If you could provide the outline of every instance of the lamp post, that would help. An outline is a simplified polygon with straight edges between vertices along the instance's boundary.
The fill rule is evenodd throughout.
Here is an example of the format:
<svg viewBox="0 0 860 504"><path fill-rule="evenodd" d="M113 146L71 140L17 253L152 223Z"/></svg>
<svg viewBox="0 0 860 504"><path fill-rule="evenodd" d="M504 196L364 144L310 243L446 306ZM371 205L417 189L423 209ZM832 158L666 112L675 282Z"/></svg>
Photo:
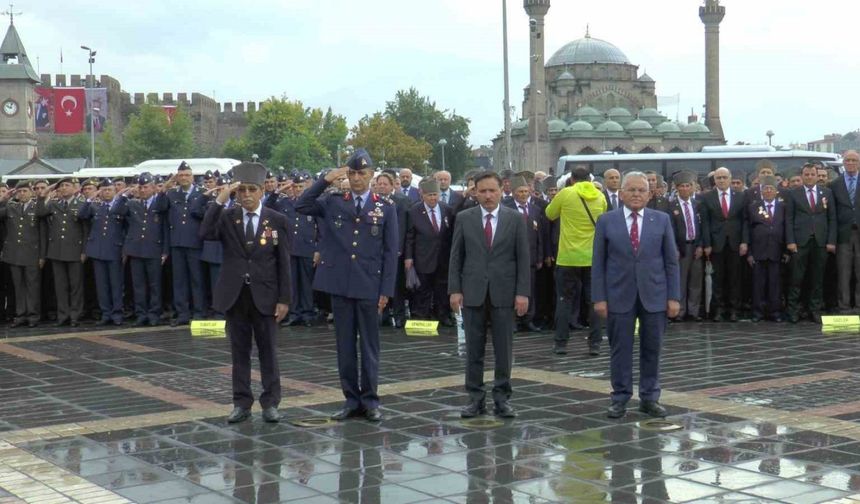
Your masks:
<svg viewBox="0 0 860 504"><path fill-rule="evenodd" d="M87 99L90 117L91 147L91 157L92 167L96 167L95 148L95 117L92 105L93 92L94 86L93 64L95 61L96 51L86 46L81 45L81 48L88 52L89 71L88 82L89 80L90 95Z"/></svg>
<svg viewBox="0 0 860 504"><path fill-rule="evenodd" d="M768 138L768 145L771 146L772 146L772 137L774 136L774 132L772 130L768 130L766 133L766 135Z"/></svg>
<svg viewBox="0 0 860 504"><path fill-rule="evenodd" d="M445 151L445 147L447 144L447 140L443 138L439 140L438 144L441 146L442 150L442 171L446 171Z"/></svg>
<svg viewBox="0 0 860 504"><path fill-rule="evenodd" d="M337 168L339 168L342 166L341 161L341 145L339 142L337 145L336 162L337 160Z"/></svg>
<svg viewBox="0 0 860 504"><path fill-rule="evenodd" d="M507 17L506 0L502 0L503 32L503 56L504 78L504 109L505 113L504 122L504 126L505 158L504 165L506 169L510 169L512 161L511 158L511 112L509 90L508 43Z"/></svg>
<svg viewBox="0 0 860 504"><path fill-rule="evenodd" d="M427 176L425 175L429 174L429 167L430 163L429 160L427 160L425 159L422 164L424 169L422 173L422 176Z"/></svg>

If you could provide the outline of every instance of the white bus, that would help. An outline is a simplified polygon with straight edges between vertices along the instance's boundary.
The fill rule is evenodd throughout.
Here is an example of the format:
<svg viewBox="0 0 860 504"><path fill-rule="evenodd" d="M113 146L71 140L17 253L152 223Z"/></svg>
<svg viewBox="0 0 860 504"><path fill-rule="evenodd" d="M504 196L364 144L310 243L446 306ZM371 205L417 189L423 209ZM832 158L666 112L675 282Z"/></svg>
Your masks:
<svg viewBox="0 0 860 504"><path fill-rule="evenodd" d="M611 152L591 155L571 155L563 156L558 160L556 174L565 174L574 166L582 164L588 166L592 174L599 176L609 169L616 168L622 173L633 170L644 171L653 171L664 176L668 180L677 171L688 170L703 176L720 167L726 167L733 171L738 169L748 175L753 174L755 170L755 164L762 159L767 159L777 164L777 171L783 174L790 170L800 169L802 165L808 161L821 161L838 171L842 164L840 154L798 150L777 150L768 146L714 146L704 148L702 152L682 153L616 154Z"/></svg>

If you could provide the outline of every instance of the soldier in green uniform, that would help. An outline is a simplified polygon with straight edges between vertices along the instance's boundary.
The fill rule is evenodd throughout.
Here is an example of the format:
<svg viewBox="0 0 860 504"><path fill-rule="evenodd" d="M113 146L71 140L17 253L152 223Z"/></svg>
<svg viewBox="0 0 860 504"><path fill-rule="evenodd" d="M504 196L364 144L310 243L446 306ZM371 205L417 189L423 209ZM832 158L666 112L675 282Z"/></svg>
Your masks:
<svg viewBox="0 0 860 504"><path fill-rule="evenodd" d="M16 297L15 318L10 327L16 327L26 324L31 328L37 326L41 316L40 284L41 280L41 269L44 265L46 252L46 239L44 228L36 214L36 208L30 183L22 180L17 185L15 191L10 191L0 202L0 218L6 221L6 239L0 258L5 263L9 264ZM12 195L15 200L9 200Z"/></svg>

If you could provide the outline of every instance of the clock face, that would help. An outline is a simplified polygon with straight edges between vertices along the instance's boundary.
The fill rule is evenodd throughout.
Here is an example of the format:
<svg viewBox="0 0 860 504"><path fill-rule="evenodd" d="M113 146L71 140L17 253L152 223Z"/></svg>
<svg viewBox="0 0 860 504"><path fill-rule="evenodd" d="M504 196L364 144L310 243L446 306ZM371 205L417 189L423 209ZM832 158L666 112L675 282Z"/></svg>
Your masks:
<svg viewBox="0 0 860 504"><path fill-rule="evenodd" d="M2 103L2 110L5 115L10 116L15 115L18 111L18 103L11 99L9 99Z"/></svg>

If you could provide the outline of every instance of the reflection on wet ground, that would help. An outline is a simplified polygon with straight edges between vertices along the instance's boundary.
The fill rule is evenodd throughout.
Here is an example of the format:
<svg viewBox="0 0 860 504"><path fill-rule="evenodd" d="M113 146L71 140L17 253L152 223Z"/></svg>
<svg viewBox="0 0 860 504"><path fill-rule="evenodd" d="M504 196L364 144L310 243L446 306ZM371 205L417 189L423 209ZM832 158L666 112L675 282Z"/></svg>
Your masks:
<svg viewBox="0 0 860 504"><path fill-rule="evenodd" d="M498 503L572 502L577 503L750 502L819 503L860 494L860 439L798 428L766 418L731 416L670 405L670 420L683 428L666 433L639 428L644 418L633 409L620 421L605 418L606 394L536 380L515 379L513 402L520 416L489 429L463 423L457 414L465 398L460 385L431 386L382 396L385 419L379 425L357 420L309 428L262 422L256 410L253 421L228 426L221 417L19 442L15 446L133 502L266 503L287 502L406 503L419 502ZM141 346L132 353L78 339L6 341L21 348L57 358L39 363L7 353L0 354L0 364L10 380L0 386L0 428L6 431L78 421L116 419L191 408L187 401L225 402L229 400L229 350L223 339L196 340L181 331L116 335L116 340ZM814 335L812 326L800 325L791 336L767 326L710 325L673 326L667 338L664 390L695 392L736 405L741 397L768 398L775 415L806 411L851 422L859 413L856 390L848 391L859 378L844 361L860 356L853 337ZM281 343L280 358L288 392L282 406L287 420L327 416L341 405L337 401L294 407L290 399L338 386L330 328L290 331ZM388 332L383 337L382 377L390 385L418 379L455 377L463 371L453 334L431 339L414 339ZM549 335L528 334L517 337L516 366L578 376L606 371L606 356L590 359L582 355L552 356ZM0 489L0 503L14 494ZM780 409L780 394L787 398Z"/></svg>

